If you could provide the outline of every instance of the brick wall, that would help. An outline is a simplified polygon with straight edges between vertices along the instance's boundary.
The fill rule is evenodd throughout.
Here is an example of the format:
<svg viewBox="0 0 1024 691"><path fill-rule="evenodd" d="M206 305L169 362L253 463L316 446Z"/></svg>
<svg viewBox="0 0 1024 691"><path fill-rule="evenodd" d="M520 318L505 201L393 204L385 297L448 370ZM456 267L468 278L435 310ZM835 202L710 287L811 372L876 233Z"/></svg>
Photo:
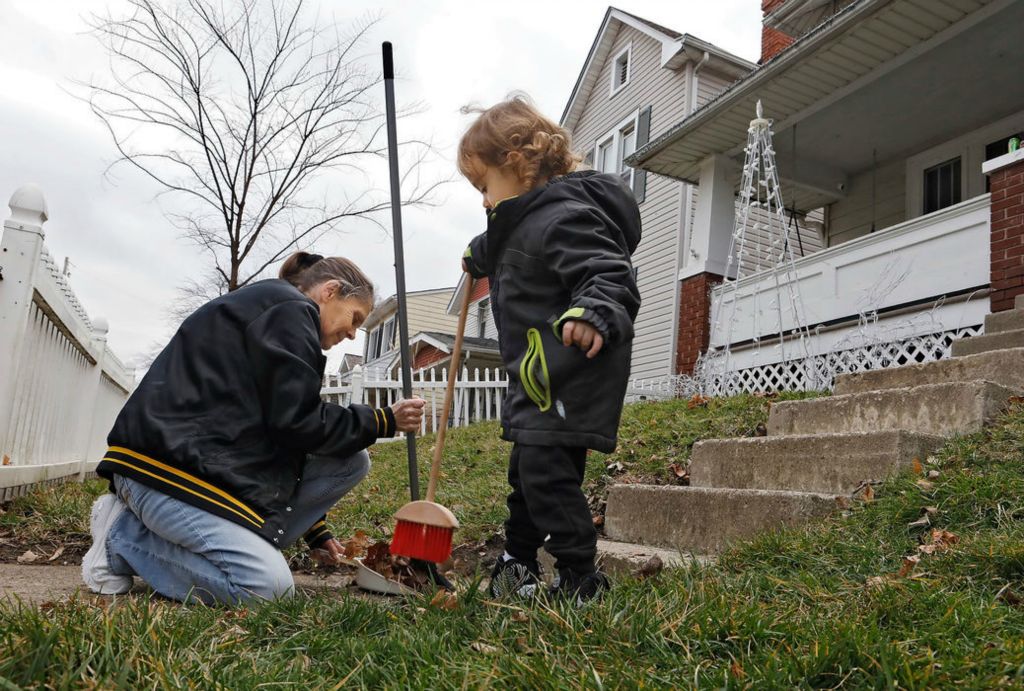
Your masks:
<svg viewBox="0 0 1024 691"><path fill-rule="evenodd" d="M762 52L760 62L764 63L793 43L794 38L778 30L763 26L762 31ZM765 16L769 14L786 0L762 0L762 11Z"/></svg>
<svg viewBox="0 0 1024 691"><path fill-rule="evenodd" d="M1024 293L1024 160L994 172L990 175L991 203L991 312L1013 309L1014 296Z"/></svg>
<svg viewBox="0 0 1024 691"><path fill-rule="evenodd" d="M489 281L485 276L484 278L476 280L473 287L473 291L471 297L471 302L474 302L488 296L489 292Z"/></svg>
<svg viewBox="0 0 1024 691"><path fill-rule="evenodd" d="M448 358L450 355L432 346L424 346L416 354L413 360L411 369L414 371L427 367Z"/></svg>
<svg viewBox="0 0 1024 691"><path fill-rule="evenodd" d="M710 335L710 292L712 287L721 282L722 276L710 273L702 273L683 280L680 285L679 318L679 328L676 351L676 373L681 374L692 374L699 355L707 349Z"/></svg>

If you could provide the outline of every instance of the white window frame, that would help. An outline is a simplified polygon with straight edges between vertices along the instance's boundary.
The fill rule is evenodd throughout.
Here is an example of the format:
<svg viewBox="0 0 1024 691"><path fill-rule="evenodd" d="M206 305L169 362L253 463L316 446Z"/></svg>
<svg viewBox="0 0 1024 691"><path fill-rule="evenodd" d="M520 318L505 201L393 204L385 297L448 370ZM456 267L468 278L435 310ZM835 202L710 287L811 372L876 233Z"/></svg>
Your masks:
<svg viewBox="0 0 1024 691"><path fill-rule="evenodd" d="M388 353L395 349L395 345L397 326L396 317L393 316L385 321L382 327L382 334L381 355Z"/></svg>
<svg viewBox="0 0 1024 691"><path fill-rule="evenodd" d="M923 216L923 200L924 171L957 157L961 159L961 200L967 201L985 193L985 176L981 171L987 145L1008 132L1024 130L1024 110L910 157L906 161L906 197L905 212L907 220Z"/></svg>
<svg viewBox="0 0 1024 691"><path fill-rule="evenodd" d="M630 83L633 65L632 56L632 41L615 54L611 62L610 89L609 98L613 97L620 91ZM618 66L619 60L624 54L626 57L626 76L621 84L616 85L616 77L619 71Z"/></svg>
<svg viewBox="0 0 1024 691"><path fill-rule="evenodd" d="M610 172L622 176L628 168L629 175L624 180L632 190L636 170L623 164L623 132L631 127L635 137L638 133L640 109L638 109L618 123L614 128L596 140L593 151L594 169L600 172ZM602 170L599 164L601 163L600 154L603 146L610 144L614 152L615 170L611 171Z"/></svg>

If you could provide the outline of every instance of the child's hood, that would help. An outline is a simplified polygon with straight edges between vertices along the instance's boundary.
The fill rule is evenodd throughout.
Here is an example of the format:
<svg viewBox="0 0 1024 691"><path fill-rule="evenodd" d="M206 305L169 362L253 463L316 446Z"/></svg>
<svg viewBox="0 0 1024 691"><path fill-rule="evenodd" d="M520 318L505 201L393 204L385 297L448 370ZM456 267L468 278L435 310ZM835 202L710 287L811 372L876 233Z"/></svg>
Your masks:
<svg viewBox="0 0 1024 691"><path fill-rule="evenodd" d="M519 197L501 203L495 210L503 222L501 226L514 225L526 214L535 212L544 206L566 202L589 205L600 208L622 233L630 253L634 252L641 238L641 226L638 208L632 193L619 176L591 171L578 171L554 178L547 183Z"/></svg>

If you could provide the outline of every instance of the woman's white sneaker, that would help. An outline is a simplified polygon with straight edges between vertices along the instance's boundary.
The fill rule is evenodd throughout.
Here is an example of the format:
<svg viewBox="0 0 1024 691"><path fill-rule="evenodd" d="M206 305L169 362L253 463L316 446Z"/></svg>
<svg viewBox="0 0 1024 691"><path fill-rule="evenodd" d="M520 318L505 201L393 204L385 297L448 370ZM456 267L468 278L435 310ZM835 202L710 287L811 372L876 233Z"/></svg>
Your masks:
<svg viewBox="0 0 1024 691"><path fill-rule="evenodd" d="M123 501L113 493L105 493L94 502L91 512L90 528L93 544L83 558L82 567L82 576L85 583L93 592L110 595L127 593L133 585L133 577L114 574L109 565L106 542L110 529L116 519L126 507Z"/></svg>

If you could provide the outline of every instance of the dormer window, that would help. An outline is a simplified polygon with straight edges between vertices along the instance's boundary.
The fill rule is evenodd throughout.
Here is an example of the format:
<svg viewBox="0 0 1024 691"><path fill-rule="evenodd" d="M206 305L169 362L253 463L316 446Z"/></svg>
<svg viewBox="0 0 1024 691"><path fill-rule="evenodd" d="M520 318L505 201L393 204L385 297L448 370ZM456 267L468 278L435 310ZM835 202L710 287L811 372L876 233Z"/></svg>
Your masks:
<svg viewBox="0 0 1024 691"><path fill-rule="evenodd" d="M611 79L611 94L612 96L628 84L631 73L631 50L632 44L629 44L614 57Z"/></svg>

